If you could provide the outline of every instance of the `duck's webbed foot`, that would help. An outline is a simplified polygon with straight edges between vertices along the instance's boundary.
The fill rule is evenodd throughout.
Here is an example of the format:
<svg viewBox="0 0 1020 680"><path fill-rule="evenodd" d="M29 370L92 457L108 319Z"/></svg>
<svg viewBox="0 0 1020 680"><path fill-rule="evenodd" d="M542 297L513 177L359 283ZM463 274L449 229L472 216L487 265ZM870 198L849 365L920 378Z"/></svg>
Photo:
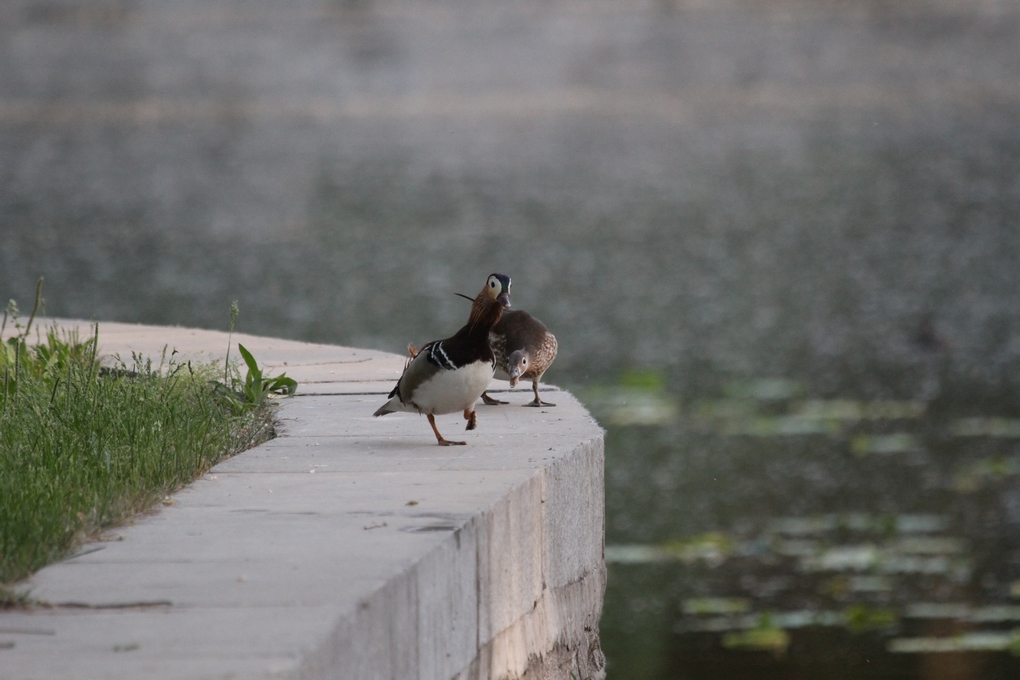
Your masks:
<svg viewBox="0 0 1020 680"><path fill-rule="evenodd" d="M557 404L542 401L539 395L538 387L538 383L534 383L534 393L535 397L533 401L523 405L525 406L532 407L553 407Z"/></svg>

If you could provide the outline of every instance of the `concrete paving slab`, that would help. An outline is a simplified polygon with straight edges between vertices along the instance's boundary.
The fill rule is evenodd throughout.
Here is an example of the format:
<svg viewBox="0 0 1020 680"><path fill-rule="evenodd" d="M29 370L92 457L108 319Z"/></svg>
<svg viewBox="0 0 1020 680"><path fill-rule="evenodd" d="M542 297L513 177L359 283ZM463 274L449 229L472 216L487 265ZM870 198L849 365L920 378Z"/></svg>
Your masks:
<svg viewBox="0 0 1020 680"><path fill-rule="evenodd" d="M592 522L591 517L604 517L604 477L602 459L602 440L587 440L567 455L549 463L544 475L545 482L546 522L543 532L547 539L544 574L549 587L554 589L583 579L591 571L591 565L602 563L604 550L604 528Z"/></svg>
<svg viewBox="0 0 1020 680"><path fill-rule="evenodd" d="M395 413L379 417L371 415L386 399L370 395L325 395L321 396L296 398L294 406L289 406L286 413L281 413L279 432L289 437L306 437L367 434L373 436L423 435L423 445L427 443L435 444L435 439L425 416L411 413ZM524 433L540 437L552 433L585 433L598 426L580 403L571 396L561 393L557 407L536 408L513 405L503 406L477 405L478 423L476 431L465 432L465 422L460 413L436 416L437 426L446 438L478 440L492 434L501 435Z"/></svg>
<svg viewBox="0 0 1020 680"><path fill-rule="evenodd" d="M389 394L396 383L395 379L382 381L307 380L301 381L302 388L298 394L302 396L324 394L369 393L384 396ZM515 405L522 406L533 399L533 395L530 386L525 390L518 388L510 388L508 382L502 381L494 381L493 385L489 388L488 393L502 400L511 400ZM556 395L560 390L555 386L542 384L539 391L544 395ZM300 375L289 370L287 366L283 366L288 376ZM277 375L282 371L273 370L270 374Z"/></svg>
<svg viewBox="0 0 1020 680"><path fill-rule="evenodd" d="M163 505L79 550L75 556L41 570L24 584L34 597L55 607L0 613L0 678L185 678L504 678L520 672L544 654L585 644L597 627L603 584L602 429L572 396L561 391L554 409L479 405L479 429L465 433L460 415L440 417L440 427L448 437L467 439L468 447L438 447L425 418L410 414L371 416L386 394L350 392L280 399L278 438L221 463ZM381 376L403 368L403 358L370 351L238 336L239 341L288 367L295 365L322 384L371 385L393 385ZM162 351L163 344L215 356L217 347L226 347L226 333L101 323L99 344L103 352ZM367 361L336 363L354 355Z"/></svg>
<svg viewBox="0 0 1020 680"><path fill-rule="evenodd" d="M466 447L440 447L432 445L432 451L417 448L421 441L419 434L380 438L367 435L354 435L338 437L278 438L261 446L242 457L236 457L220 464L216 471L233 472L288 472L317 474L325 471L420 470L477 470L540 469L558 456L557 451L576 443L576 436L569 434L543 436L541 450L507 447L517 437L530 438L530 434L498 435L491 440L474 440Z"/></svg>
<svg viewBox="0 0 1020 680"><path fill-rule="evenodd" d="M110 680L122 678L156 678L168 680L209 680L227 678L293 678L303 652L314 648L323 635L343 613L338 605L319 605L308 607L264 607L255 612L249 607L188 609L183 607L118 610L45 610L28 613L0 613L0 631L17 630L42 631L30 633L0 632L3 640L14 644L0 656L0 678L23 680L47 680L53 678L87 678L91 680Z"/></svg>
<svg viewBox="0 0 1020 680"><path fill-rule="evenodd" d="M418 672L421 677L452 678L460 671L468 666L477 655L479 635L478 624L479 599L478 578L478 539L477 523L472 523L466 530L458 533L456 542L447 542L424 557L418 569L418 592L442 592L447 594L442 598L420 598L418 605L418 629L441 631L439 635L419 636L418 659Z"/></svg>
<svg viewBox="0 0 1020 680"><path fill-rule="evenodd" d="M479 552L479 570L489 576L483 581L479 598L488 605L479 610L480 636L490 640L534 609L534 601L529 602L529 595L543 592L543 566L539 554L530 548L536 537L541 537L543 514L529 511L544 503L542 477L536 475L496 503L480 527L484 550Z"/></svg>

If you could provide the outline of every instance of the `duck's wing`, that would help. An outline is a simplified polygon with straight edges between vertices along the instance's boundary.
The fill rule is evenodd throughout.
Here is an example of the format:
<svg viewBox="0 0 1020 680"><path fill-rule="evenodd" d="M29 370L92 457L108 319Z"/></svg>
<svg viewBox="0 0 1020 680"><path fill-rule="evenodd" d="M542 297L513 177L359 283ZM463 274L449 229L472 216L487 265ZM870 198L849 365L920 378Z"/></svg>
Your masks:
<svg viewBox="0 0 1020 680"><path fill-rule="evenodd" d="M557 355L558 345L556 338L552 333L546 331L540 352L543 358L546 367L551 364Z"/></svg>
<svg viewBox="0 0 1020 680"><path fill-rule="evenodd" d="M493 354L497 372L502 372L504 376L509 371L508 360L508 354L505 336L494 331L489 333L489 342L490 348ZM500 379L507 379L506 376Z"/></svg>
<svg viewBox="0 0 1020 680"><path fill-rule="evenodd" d="M539 320L523 310L516 310L506 325L501 328L507 339L507 347L508 353L517 349L526 349L530 352L535 351L548 331L547 327Z"/></svg>
<svg viewBox="0 0 1020 680"><path fill-rule="evenodd" d="M426 345L419 350L413 358L408 361L402 374L394 388L388 395L389 400L374 413L375 416L401 411L418 412L412 403L414 393L416 389L442 369L429 359L431 348L438 343L434 342Z"/></svg>

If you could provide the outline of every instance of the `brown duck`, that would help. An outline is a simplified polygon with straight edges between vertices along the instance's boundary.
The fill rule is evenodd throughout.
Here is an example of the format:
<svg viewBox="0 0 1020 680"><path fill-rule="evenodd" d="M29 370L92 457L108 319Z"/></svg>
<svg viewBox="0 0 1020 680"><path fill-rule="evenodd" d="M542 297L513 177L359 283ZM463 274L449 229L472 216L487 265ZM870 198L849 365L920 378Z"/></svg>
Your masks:
<svg viewBox="0 0 1020 680"><path fill-rule="evenodd" d="M557 340L542 322L524 311L506 311L494 326L489 336L489 343L495 357L496 367L494 377L509 381L512 388L521 379L531 379L535 397L533 401L523 405L536 407L556 405L540 399L538 387L542 376L555 359L557 352ZM481 396L485 404L492 405L509 403L491 398L484 391Z"/></svg>

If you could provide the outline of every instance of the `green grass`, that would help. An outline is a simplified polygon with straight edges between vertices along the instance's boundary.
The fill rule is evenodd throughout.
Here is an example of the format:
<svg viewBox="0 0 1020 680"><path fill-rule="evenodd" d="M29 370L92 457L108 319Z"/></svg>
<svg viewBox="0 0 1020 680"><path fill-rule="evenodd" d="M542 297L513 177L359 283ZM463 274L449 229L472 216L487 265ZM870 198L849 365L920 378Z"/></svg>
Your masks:
<svg viewBox="0 0 1020 680"><path fill-rule="evenodd" d="M247 449L272 435L272 408L263 397L265 390L258 390L259 404L245 397L244 385L252 389L251 371L247 382L240 381L235 367L196 366L165 355L156 363L138 356L111 367L100 367L95 349L98 331L89 339L65 336L52 327L32 346L27 342L32 320L27 327L17 326L19 334L0 345L0 584L13 582L62 557L82 541L161 500L226 457ZM281 385L259 375L258 379L291 393L297 384ZM212 378L226 375L223 383Z"/></svg>

